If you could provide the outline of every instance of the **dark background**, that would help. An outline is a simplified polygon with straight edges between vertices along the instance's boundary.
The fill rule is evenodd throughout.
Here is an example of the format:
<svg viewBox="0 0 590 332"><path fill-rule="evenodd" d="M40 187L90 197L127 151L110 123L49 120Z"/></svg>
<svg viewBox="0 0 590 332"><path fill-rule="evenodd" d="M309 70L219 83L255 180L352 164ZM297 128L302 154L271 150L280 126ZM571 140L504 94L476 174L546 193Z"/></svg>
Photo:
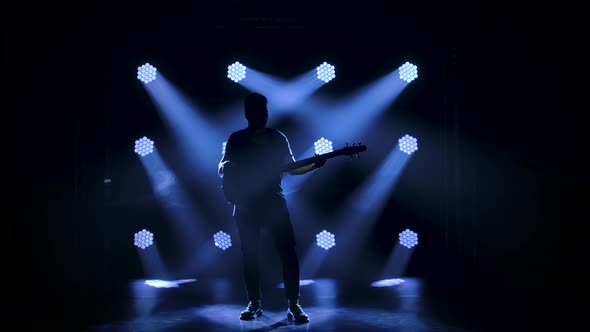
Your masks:
<svg viewBox="0 0 590 332"><path fill-rule="evenodd" d="M351 1L299 1L205 1L176 7L168 5L88 3L32 5L4 13L3 29L5 37L4 94L9 102L3 109L5 185L1 200L9 278L26 279L27 287L18 288L37 304L50 305L59 298L94 302L103 300L104 288L141 275L135 262L124 263L125 253L113 261L116 240L126 236L125 229L110 226L123 212L105 208L103 179L107 170L113 178L135 173L140 187L148 184L126 163L129 140L141 133L165 136L158 115L134 77L137 63L154 62L181 88L206 105L218 106L240 99L245 93L219 74L237 57L269 73L280 72L289 77L305 70L323 58L347 70L329 91L337 95L370 81L395 63L410 58L417 62L422 77L395 104L407 122L418 124L431 135L430 156L418 158L433 167L416 166L399 185L399 192L412 192L412 180L436 179L435 202L418 194L393 200L374 229L375 248L387 252L386 240L378 237L390 228L387 220L403 215L415 221L432 240L411 262L409 273L436 281L454 279L459 286L441 285L441 293L469 283L483 285L501 284L548 299L582 303L586 276L582 271L587 262L584 227L587 219L582 200L588 178L584 168L583 117L585 110L575 97L586 92L581 90L582 67L577 65L586 50L580 37L588 9L581 6L544 7L537 4L473 4L466 2L415 2L409 4ZM125 213L134 214L133 193L119 198L130 202ZM155 217L159 211L137 209L137 213ZM436 204L431 210L424 207L425 202ZM113 264L127 264L127 268L113 268ZM303 143L294 149L304 151Z"/></svg>

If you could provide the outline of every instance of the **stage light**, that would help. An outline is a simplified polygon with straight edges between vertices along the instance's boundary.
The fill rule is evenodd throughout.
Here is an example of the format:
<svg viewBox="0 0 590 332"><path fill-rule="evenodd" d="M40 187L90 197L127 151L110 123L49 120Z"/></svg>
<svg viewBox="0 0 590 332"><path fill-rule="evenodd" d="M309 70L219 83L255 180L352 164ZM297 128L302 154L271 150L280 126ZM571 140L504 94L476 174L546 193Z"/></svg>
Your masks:
<svg viewBox="0 0 590 332"><path fill-rule="evenodd" d="M318 246L323 248L323 249L327 250L335 246L335 239L334 234L331 233L325 230L323 230L323 231L317 234L316 237L316 242Z"/></svg>
<svg viewBox="0 0 590 332"><path fill-rule="evenodd" d="M234 81L234 82L238 82L246 77L246 67L240 63L236 61L236 62L229 66L228 65L227 77Z"/></svg>
<svg viewBox="0 0 590 332"><path fill-rule="evenodd" d="M334 66L325 62L318 66L316 70L317 72L317 78L327 83L328 82L335 78L335 71Z"/></svg>
<svg viewBox="0 0 590 332"><path fill-rule="evenodd" d="M409 83L418 77L418 75L417 66L412 64L408 62L407 62L400 66L399 69L399 78Z"/></svg>
<svg viewBox="0 0 590 332"><path fill-rule="evenodd" d="M225 250L230 247L232 246L231 239L230 235L222 231L218 231L218 232L214 234L213 238L214 238L215 245L223 250Z"/></svg>
<svg viewBox="0 0 590 332"><path fill-rule="evenodd" d="M419 149L418 148L417 139L407 134L406 135L399 139L398 141L400 150L405 153L410 154L411 154Z"/></svg>
<svg viewBox="0 0 590 332"><path fill-rule="evenodd" d="M142 230L134 234L134 245L142 249L144 249L148 247L153 244L153 233L150 232L145 229Z"/></svg>
<svg viewBox="0 0 590 332"><path fill-rule="evenodd" d="M147 63L143 65L139 67L138 66L137 77L138 79L146 84L156 79L156 75L157 69L150 64L148 63Z"/></svg>
<svg viewBox="0 0 590 332"><path fill-rule="evenodd" d="M225 155L227 142L223 142L222 145L222 155Z"/></svg>
<svg viewBox="0 0 590 332"><path fill-rule="evenodd" d="M408 248L412 248L418 244L418 238L417 233L414 232L407 229L400 233L399 234L399 240L402 245Z"/></svg>
<svg viewBox="0 0 590 332"><path fill-rule="evenodd" d="M140 139L136 140L135 143L134 152L143 157L153 152L153 148L154 142L146 137L145 136Z"/></svg>
<svg viewBox="0 0 590 332"><path fill-rule="evenodd" d="M333 147L332 142L322 137L322 138L315 142L314 143L315 154L322 155L320 154L325 154L333 151Z"/></svg>

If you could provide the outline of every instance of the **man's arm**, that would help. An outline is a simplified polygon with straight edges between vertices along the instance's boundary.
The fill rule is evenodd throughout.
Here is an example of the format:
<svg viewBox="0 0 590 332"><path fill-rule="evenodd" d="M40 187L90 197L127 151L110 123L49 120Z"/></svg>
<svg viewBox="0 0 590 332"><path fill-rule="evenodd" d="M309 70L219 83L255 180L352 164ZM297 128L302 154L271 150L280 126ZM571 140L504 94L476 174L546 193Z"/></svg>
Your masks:
<svg viewBox="0 0 590 332"><path fill-rule="evenodd" d="M307 165L288 171L288 174L293 175L302 175L310 172L321 167L326 163L326 159L322 158L317 158L317 161L311 164ZM286 145L286 153L283 164L287 164L296 162L292 152L288 138L284 134L280 133L284 138Z"/></svg>
<svg viewBox="0 0 590 332"><path fill-rule="evenodd" d="M317 161L311 164L300 167L287 172L291 175L302 175L308 173L321 167L326 163L326 159L320 157Z"/></svg>
<svg viewBox="0 0 590 332"><path fill-rule="evenodd" d="M310 172L315 169L314 164L310 164L310 165L303 166L292 170L288 172L291 175L302 175Z"/></svg>

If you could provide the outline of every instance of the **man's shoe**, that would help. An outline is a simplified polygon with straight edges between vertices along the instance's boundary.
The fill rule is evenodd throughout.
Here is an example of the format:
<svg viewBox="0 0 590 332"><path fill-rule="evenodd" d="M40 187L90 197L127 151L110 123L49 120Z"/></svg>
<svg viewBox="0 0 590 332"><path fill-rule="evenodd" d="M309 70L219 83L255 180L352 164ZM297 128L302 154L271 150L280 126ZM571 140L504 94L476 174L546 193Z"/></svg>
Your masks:
<svg viewBox="0 0 590 332"><path fill-rule="evenodd" d="M305 323L309 322L309 318L308 316L303 310L301 306L298 302L293 302L295 303L289 303L287 314L288 319L293 320L297 323Z"/></svg>
<svg viewBox="0 0 590 332"><path fill-rule="evenodd" d="M262 312L261 305L260 301L253 301L255 302L250 301L246 309L242 311L240 315L240 319L245 320L250 320L262 315Z"/></svg>

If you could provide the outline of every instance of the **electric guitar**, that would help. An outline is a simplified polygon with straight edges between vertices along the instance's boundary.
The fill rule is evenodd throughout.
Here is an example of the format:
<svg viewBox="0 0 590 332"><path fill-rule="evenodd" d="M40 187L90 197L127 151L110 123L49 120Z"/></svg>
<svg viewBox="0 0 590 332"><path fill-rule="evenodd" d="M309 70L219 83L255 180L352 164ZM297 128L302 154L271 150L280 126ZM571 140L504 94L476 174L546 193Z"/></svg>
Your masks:
<svg viewBox="0 0 590 332"><path fill-rule="evenodd" d="M325 160L340 156L349 156L352 158L358 158L360 152L363 152L367 150L366 145L358 144L353 144L352 146L348 146L331 152L311 157L287 164L279 168L279 172L284 173L308 165L312 164L321 160ZM239 181L240 175L238 170L233 167L224 168L224 174L222 178L222 189L227 202L231 204L236 204L240 202L241 192L246 189L239 185Z"/></svg>

